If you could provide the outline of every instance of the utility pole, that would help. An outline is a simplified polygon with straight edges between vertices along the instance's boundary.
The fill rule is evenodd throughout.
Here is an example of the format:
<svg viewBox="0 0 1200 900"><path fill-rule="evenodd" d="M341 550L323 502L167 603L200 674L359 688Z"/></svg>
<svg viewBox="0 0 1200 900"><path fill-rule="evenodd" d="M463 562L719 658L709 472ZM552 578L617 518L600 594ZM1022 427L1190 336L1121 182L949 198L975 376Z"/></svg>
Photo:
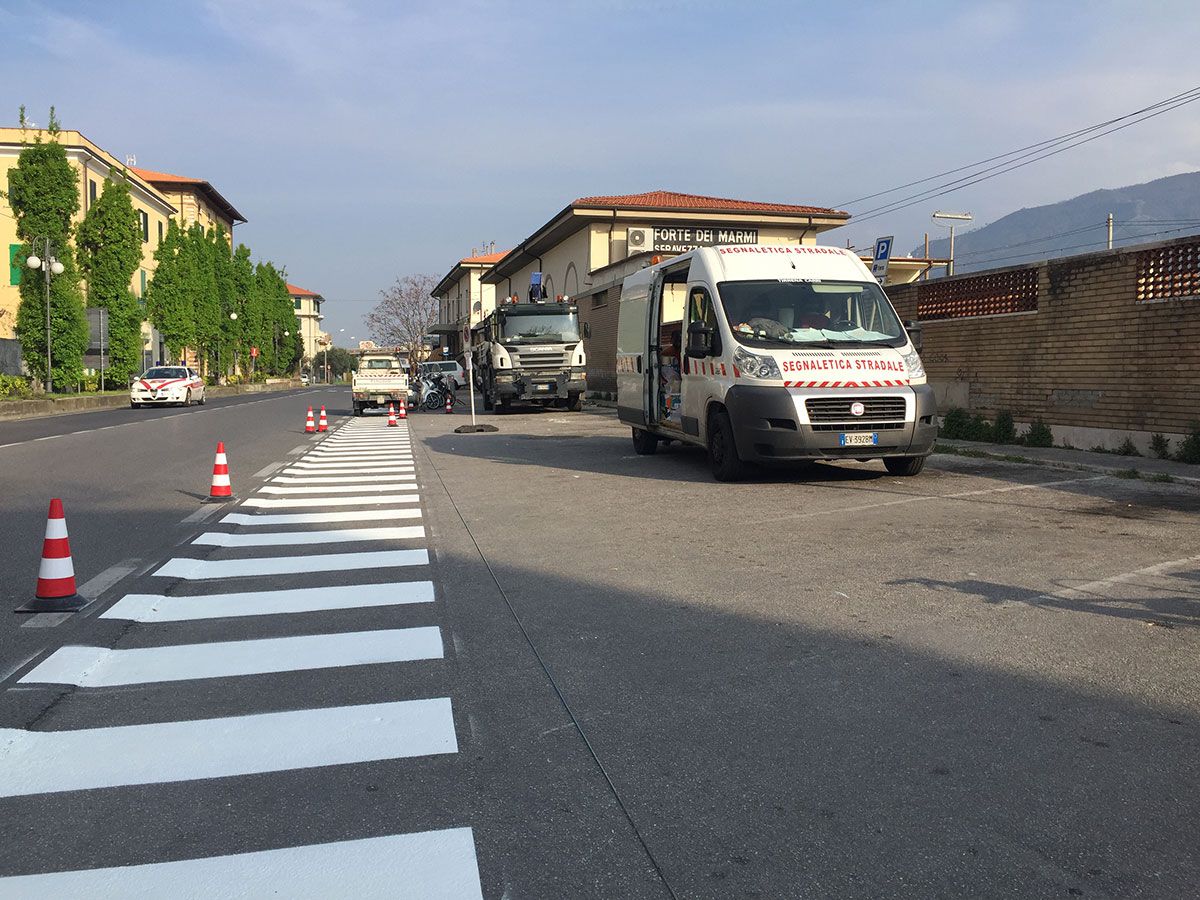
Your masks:
<svg viewBox="0 0 1200 900"><path fill-rule="evenodd" d="M1107 249L1113 249L1113 241L1114 217L1112 213L1107 214Z"/></svg>
<svg viewBox="0 0 1200 900"><path fill-rule="evenodd" d="M934 221L945 220L950 221L949 230L949 261L947 267L947 276L952 276L954 272L955 221L962 221L969 222L973 220L973 215L970 213L957 213L937 211L931 215Z"/></svg>

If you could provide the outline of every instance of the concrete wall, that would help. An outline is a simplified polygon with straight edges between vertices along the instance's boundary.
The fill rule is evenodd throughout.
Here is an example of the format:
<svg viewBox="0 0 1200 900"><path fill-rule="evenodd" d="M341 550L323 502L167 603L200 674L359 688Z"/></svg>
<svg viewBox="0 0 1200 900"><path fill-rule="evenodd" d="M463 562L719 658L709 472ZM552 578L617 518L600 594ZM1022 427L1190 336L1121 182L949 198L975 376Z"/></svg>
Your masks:
<svg viewBox="0 0 1200 900"><path fill-rule="evenodd" d="M1194 237L915 284L888 286L888 293L903 319L922 319L924 343L923 362L944 406L963 406L989 416L1006 409L1021 423L1040 417L1054 428L1057 441L1068 440L1077 446L1114 445L1128 435L1145 452L1151 432L1179 435L1200 419L1200 240ZM987 309L992 314L930 319L956 310ZM1003 313L1006 306L1033 306L1024 312Z"/></svg>

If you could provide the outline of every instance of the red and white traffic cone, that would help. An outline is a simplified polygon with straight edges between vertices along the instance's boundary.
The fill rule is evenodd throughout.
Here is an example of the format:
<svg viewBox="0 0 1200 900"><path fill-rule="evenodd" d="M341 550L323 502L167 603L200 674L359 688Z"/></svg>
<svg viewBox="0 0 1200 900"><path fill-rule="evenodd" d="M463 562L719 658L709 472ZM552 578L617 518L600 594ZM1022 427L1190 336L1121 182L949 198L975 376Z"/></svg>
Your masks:
<svg viewBox="0 0 1200 900"><path fill-rule="evenodd" d="M226 454L223 442L218 442L214 463L209 497L207 499L211 502L222 502L232 499L232 493Z"/></svg>
<svg viewBox="0 0 1200 900"><path fill-rule="evenodd" d="M398 419L401 421L406 421L407 417L406 406L407 408L407 402L401 402L401 404L398 413Z"/></svg>
<svg viewBox="0 0 1200 900"><path fill-rule="evenodd" d="M328 424L325 406L324 408L323 404L320 408L320 415L317 430L319 432L328 432Z"/></svg>
<svg viewBox="0 0 1200 900"><path fill-rule="evenodd" d="M36 588L35 598L18 609L19 612L49 612L78 610L89 602L78 595L62 501L56 497L50 503Z"/></svg>
<svg viewBox="0 0 1200 900"><path fill-rule="evenodd" d="M388 412L388 420L387 425L390 427L396 427L398 423L393 403L389 403ZM401 409L403 412L403 405Z"/></svg>
<svg viewBox="0 0 1200 900"><path fill-rule="evenodd" d="M305 433L313 433L317 430L314 421L313 410L311 406L309 406L307 411L305 427Z"/></svg>
<svg viewBox="0 0 1200 900"><path fill-rule="evenodd" d="M449 393L447 393L445 404L445 414L452 414L452 402L451 397Z"/></svg>

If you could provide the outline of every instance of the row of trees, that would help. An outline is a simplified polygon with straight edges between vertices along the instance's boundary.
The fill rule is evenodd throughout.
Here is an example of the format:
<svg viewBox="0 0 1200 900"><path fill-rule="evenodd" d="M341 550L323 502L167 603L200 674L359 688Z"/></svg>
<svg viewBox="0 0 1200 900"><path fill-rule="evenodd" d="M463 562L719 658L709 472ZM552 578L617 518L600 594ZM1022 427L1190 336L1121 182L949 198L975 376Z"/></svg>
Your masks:
<svg viewBox="0 0 1200 900"><path fill-rule="evenodd" d="M295 371L304 350L283 270L268 262L252 262L249 249L241 244L231 253L229 236L219 227L205 231L198 223L182 229L173 219L155 255L157 266L143 301L129 288L142 260L143 233L125 176L115 172L76 229L72 221L79 208L78 175L68 161L65 148L55 140L43 141L39 133L21 152L16 166L10 170L7 197L23 247L12 263L23 268L16 328L27 367L40 381L46 378L46 286L42 272L22 267L28 256L47 255L46 240L64 269L50 280L51 380L60 388L80 384L90 334L84 304L106 310L109 370L118 383L142 371L142 322L147 319L159 330L170 353L178 359L192 349L206 375L235 371L280 375ZM61 129L52 107L47 130L54 135ZM25 124L24 107L19 118Z"/></svg>

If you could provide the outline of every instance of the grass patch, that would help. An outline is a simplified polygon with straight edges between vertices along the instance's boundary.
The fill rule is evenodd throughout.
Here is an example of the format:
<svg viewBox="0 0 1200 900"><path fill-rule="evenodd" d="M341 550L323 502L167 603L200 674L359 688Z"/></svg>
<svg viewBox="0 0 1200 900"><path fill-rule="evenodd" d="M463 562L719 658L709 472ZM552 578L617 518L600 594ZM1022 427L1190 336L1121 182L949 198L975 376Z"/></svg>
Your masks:
<svg viewBox="0 0 1200 900"><path fill-rule="evenodd" d="M1171 475L1164 473L1157 473L1149 477L1148 481L1159 483L1174 483L1175 479Z"/></svg>
<svg viewBox="0 0 1200 900"><path fill-rule="evenodd" d="M1135 468L1126 469L1120 470L1114 473L1114 477L1133 480L1141 479L1142 477L1141 473Z"/></svg>

